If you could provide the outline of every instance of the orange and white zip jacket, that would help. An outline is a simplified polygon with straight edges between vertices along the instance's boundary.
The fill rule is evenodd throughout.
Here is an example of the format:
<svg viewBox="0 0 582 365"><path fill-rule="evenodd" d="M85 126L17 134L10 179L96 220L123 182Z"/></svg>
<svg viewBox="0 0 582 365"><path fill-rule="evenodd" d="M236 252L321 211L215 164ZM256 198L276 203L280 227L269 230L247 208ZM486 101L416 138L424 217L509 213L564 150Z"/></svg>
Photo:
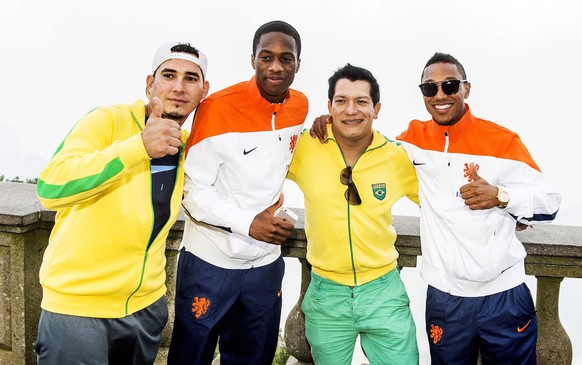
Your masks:
<svg viewBox="0 0 582 365"><path fill-rule="evenodd" d="M529 225L552 222L559 208L561 197L557 190L543 175L517 134L492 122L474 117L466 104L466 112L460 121L451 126L442 126L431 120L424 122L413 120L406 131L399 136L416 170L419 182L420 222L422 253L421 275L428 284L452 295L470 297L489 295L510 289L524 282L525 276L524 259L526 255L525 249L515 234L516 221ZM465 205L460 193L460 187L469 182L468 169L472 163L478 170L478 175L493 185L502 185L508 192L511 199L505 209L494 208L485 210L472 211Z"/></svg>
<svg viewBox="0 0 582 365"><path fill-rule="evenodd" d="M187 157L185 163L185 183L183 205L187 213L192 219L186 219L183 238L181 246L198 257L216 266L228 269L243 269L266 265L276 260L280 255L280 246L256 240L249 236L249 229L254 217L278 200L308 109L308 99L300 92L290 89L284 103L272 104L262 97L254 77L249 81L239 83L213 94L203 101L197 110L191 134L187 146Z"/></svg>

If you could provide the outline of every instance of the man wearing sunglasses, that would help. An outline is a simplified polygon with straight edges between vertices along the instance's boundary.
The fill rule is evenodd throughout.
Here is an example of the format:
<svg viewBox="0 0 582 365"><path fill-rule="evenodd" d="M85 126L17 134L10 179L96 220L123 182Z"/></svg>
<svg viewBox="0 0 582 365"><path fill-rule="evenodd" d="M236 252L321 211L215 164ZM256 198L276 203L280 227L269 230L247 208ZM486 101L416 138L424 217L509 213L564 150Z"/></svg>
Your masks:
<svg viewBox="0 0 582 365"><path fill-rule="evenodd" d="M426 319L426 327L433 364L476 364L479 352L483 364L536 364L537 322L533 300L525 283L524 260L526 252L514 232L530 225L551 222L557 214L561 198L555 187L547 181L516 133L491 122L475 117L466 103L471 88L463 66L452 55L437 53L425 63L420 88L426 108L433 118L425 123L414 119L399 137L416 169L419 181L422 257L421 275L428 284ZM325 123L323 116L315 121L312 133L324 141L323 127Z"/></svg>
<svg viewBox="0 0 582 365"><path fill-rule="evenodd" d="M350 365L356 340L359 334L362 346L371 364L418 364L418 354L415 327L409 307L409 300L397 268L398 253L394 245L396 234L392 224L391 206L403 195L418 203L417 182L414 168L399 143L389 140L371 127L380 110L380 93L377 81L368 70L347 64L334 73L329 80L328 107L333 122L327 125L327 143L320 143L305 132L301 135L287 177L296 182L305 195L305 229L308 243L307 258L312 267L311 282L302 303L306 326L306 334L315 364Z"/></svg>
<svg viewBox="0 0 582 365"><path fill-rule="evenodd" d="M425 105L433 119L423 122L415 119L399 137L416 169L419 185L422 255L421 275L428 284L426 308L426 327L433 364L476 364L479 352L483 364L536 364L537 322L533 300L525 282L524 260L526 253L514 231L533 224L548 223L554 219L559 208L560 194L545 178L517 134L492 122L475 117L465 101L469 96L471 88L462 65L452 55L437 53L424 66L420 87Z"/></svg>

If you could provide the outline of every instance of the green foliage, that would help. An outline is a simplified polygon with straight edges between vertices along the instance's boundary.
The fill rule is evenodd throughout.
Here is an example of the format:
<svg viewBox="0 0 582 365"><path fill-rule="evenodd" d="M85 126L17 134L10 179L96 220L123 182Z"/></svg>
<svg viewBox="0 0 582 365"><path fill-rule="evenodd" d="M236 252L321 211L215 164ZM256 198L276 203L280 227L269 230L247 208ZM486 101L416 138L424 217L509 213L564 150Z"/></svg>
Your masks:
<svg viewBox="0 0 582 365"><path fill-rule="evenodd" d="M23 180L18 176L15 177L11 179L7 177L4 175L0 175L0 182L11 182L18 183L37 184L38 182L39 177L33 178L27 178L24 180Z"/></svg>
<svg viewBox="0 0 582 365"><path fill-rule="evenodd" d="M277 350L273 361L273 365L285 365L290 357L290 353L285 346L279 346Z"/></svg>
<svg viewBox="0 0 582 365"><path fill-rule="evenodd" d="M279 336L277 349L274 357L272 365L285 365L287 362L291 354L290 353L287 349L280 328L279 332Z"/></svg>

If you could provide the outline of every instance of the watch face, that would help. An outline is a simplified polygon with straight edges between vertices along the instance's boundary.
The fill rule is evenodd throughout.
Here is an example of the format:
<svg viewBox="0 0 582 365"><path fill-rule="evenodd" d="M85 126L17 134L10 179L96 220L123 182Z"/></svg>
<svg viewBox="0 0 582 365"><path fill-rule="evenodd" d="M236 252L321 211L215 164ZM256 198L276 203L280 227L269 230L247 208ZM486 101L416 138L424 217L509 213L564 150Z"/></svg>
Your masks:
<svg viewBox="0 0 582 365"><path fill-rule="evenodd" d="M510 199L509 195L501 186L497 186L498 190L497 197L498 202L499 202L498 206L499 208L504 209L508 204Z"/></svg>

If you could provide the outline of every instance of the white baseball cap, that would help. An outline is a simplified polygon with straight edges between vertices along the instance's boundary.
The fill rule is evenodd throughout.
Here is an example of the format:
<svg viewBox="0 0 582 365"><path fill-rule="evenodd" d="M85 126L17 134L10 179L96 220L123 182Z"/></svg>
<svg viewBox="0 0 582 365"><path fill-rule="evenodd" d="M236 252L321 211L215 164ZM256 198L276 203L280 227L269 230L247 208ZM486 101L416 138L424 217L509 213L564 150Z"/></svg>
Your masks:
<svg viewBox="0 0 582 365"><path fill-rule="evenodd" d="M179 45L185 45L190 46L190 44L185 42L172 42L161 45L158 49L154 57L152 65L152 70L151 74L153 75L160 65L166 61L172 59L181 59L193 62L194 63L199 66L202 72L202 76L206 78L207 68L207 58L202 52L198 50L198 58L194 54L177 51L172 51L172 48Z"/></svg>

